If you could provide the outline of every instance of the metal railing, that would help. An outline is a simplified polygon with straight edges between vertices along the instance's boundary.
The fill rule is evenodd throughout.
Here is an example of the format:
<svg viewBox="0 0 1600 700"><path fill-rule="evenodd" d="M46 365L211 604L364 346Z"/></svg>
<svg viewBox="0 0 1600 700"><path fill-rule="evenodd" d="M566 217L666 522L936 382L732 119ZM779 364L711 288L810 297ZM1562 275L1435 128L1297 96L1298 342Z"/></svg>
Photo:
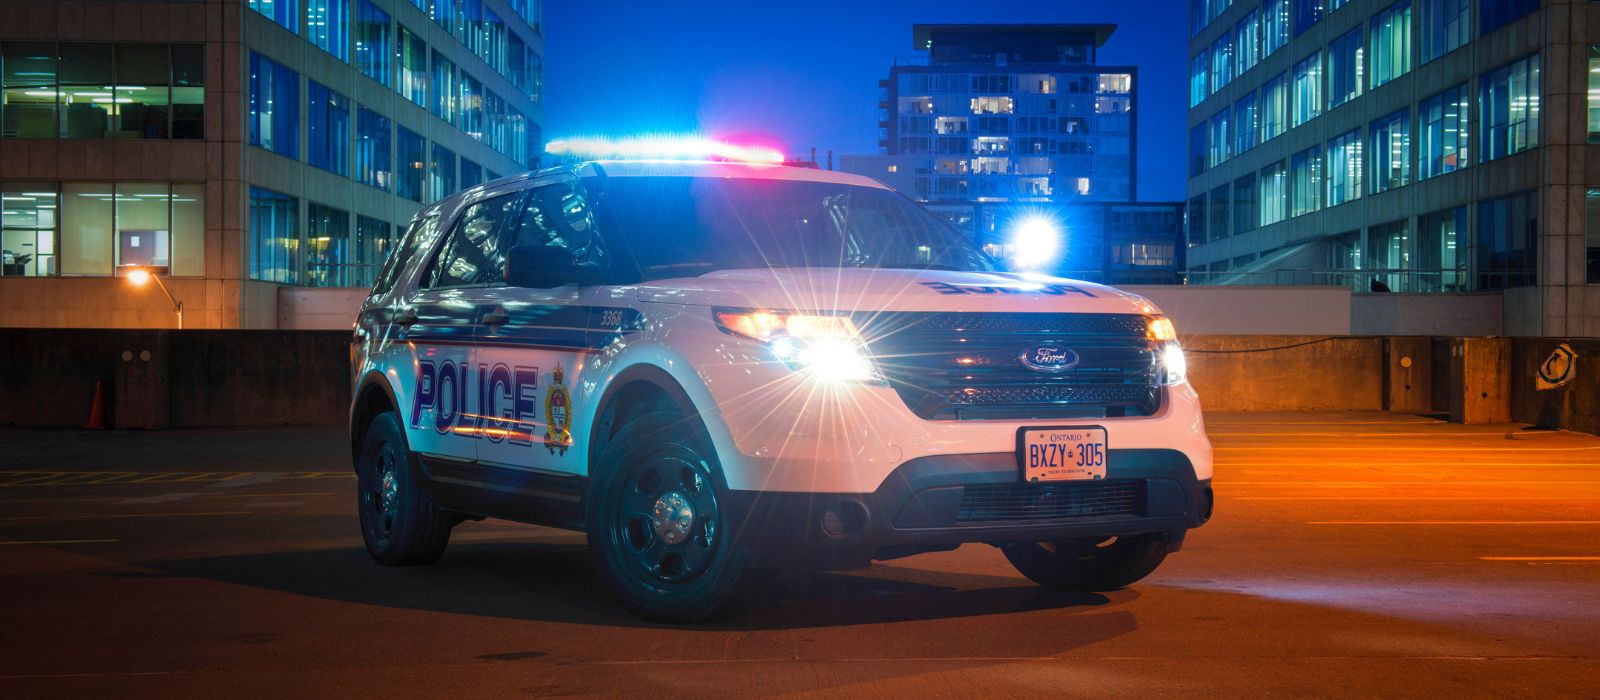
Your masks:
<svg viewBox="0 0 1600 700"><path fill-rule="evenodd" d="M1206 285L1267 286L1330 286L1347 287L1358 293L1373 292L1430 293L1476 291L1535 285L1534 271L1485 271L1473 273L1462 269L1341 269L1319 268L1315 269L1280 269L1257 271L1189 271L1185 273L1189 284Z"/></svg>

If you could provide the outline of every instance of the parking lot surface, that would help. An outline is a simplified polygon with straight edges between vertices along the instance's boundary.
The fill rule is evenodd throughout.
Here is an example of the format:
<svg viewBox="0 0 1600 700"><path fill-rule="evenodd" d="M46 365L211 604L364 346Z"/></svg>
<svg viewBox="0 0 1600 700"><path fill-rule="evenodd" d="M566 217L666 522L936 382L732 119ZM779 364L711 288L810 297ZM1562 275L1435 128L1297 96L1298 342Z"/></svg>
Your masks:
<svg viewBox="0 0 1600 700"><path fill-rule="evenodd" d="M340 428L141 432L0 431L0 696L401 696L424 695L969 697L974 696L1595 696L1600 662L1600 437L1511 426L1458 426L1423 417L1381 413L1211 414L1208 423L1217 452L1217 516L1151 577L1129 589L1095 596L1037 589L986 545L880 563L868 570L779 578L741 616L718 624L678 627L641 622L610 601L589 569L581 534L493 521L461 525L443 559L433 567L382 568L367 559L357 528L347 446Z"/></svg>

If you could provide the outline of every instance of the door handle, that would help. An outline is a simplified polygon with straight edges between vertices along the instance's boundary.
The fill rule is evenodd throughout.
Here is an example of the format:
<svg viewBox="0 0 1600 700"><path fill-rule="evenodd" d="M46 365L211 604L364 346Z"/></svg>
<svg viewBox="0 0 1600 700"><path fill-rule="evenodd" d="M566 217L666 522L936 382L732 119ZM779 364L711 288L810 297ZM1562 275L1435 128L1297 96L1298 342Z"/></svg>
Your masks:
<svg viewBox="0 0 1600 700"><path fill-rule="evenodd" d="M392 322L396 325L404 327L410 327L418 322L418 315L414 308L405 308L394 315Z"/></svg>
<svg viewBox="0 0 1600 700"><path fill-rule="evenodd" d="M509 322L509 316L505 309L497 307L493 310L483 315L480 319L480 323L484 325L493 326L503 325Z"/></svg>

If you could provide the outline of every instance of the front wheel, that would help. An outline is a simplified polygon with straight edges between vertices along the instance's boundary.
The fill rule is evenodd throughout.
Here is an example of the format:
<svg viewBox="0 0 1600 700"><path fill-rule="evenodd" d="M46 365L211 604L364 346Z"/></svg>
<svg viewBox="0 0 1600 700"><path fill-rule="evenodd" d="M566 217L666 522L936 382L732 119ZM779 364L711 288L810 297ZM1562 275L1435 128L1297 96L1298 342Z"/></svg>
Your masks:
<svg viewBox="0 0 1600 700"><path fill-rule="evenodd" d="M416 469L397 417L393 412L385 412L374 418L367 431L357 461L359 515L363 538L370 556L379 563L391 566L431 564L441 556L447 545L453 522L449 515L441 511L420 488L416 476Z"/></svg>
<svg viewBox="0 0 1600 700"><path fill-rule="evenodd" d="M668 622L692 622L722 617L734 611L740 602L745 569L742 553L735 547L723 505L725 489L717 460L696 421L668 411L637 417L620 429L598 460L588 491L587 528L590 555L603 582L626 608L644 618Z"/></svg>
<svg viewBox="0 0 1600 700"><path fill-rule="evenodd" d="M1122 588L1142 579L1154 571L1165 558L1167 551L1166 539L1161 532L1125 537L1019 543L1003 546L1001 551L1019 572L1041 586L1061 590L1084 591L1108 591Z"/></svg>

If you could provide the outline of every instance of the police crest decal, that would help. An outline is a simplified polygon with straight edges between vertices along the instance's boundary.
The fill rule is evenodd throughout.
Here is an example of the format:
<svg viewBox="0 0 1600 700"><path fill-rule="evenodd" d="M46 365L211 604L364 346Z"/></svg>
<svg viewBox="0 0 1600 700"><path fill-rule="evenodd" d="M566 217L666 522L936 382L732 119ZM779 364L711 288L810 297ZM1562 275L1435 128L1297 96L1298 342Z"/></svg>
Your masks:
<svg viewBox="0 0 1600 700"><path fill-rule="evenodd" d="M564 455L573 442L570 427L572 411L570 393L563 382L564 374L561 365L557 364L552 373L553 380L546 392L544 406L547 423L547 429L544 439L544 444L551 453Z"/></svg>

